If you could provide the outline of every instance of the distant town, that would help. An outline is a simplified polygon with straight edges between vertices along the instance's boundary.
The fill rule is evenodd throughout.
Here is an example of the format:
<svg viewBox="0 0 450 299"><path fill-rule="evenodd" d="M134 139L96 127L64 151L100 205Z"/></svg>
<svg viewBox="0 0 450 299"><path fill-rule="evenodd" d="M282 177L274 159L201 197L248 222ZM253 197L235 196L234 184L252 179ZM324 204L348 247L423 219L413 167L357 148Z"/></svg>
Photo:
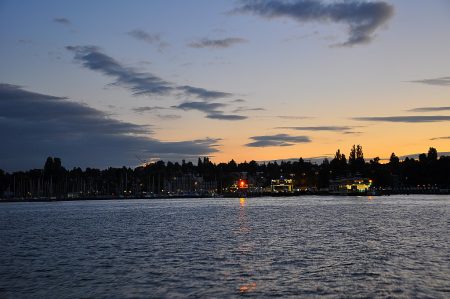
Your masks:
<svg viewBox="0 0 450 299"><path fill-rule="evenodd" d="M439 156L435 148L430 147L427 153L420 154L418 159L406 158L401 161L393 152L388 163L381 163L378 157L366 162L361 145L355 145L351 148L348 158L339 149L332 160L324 159L320 165L300 158L296 161L259 163L252 161L237 164L233 159L227 163L214 164L207 157L199 158L197 164L190 162L175 163L160 161L153 163L147 163L134 169L126 167L118 168L110 168L102 170L93 168L66 170L60 158L48 157L43 168L10 173L0 170L0 197L2 201L65 200L98 199L187 197L230 197L253 196L287 196L308 194L335 195L379 195L425 193L436 194L450 194L450 156Z"/></svg>

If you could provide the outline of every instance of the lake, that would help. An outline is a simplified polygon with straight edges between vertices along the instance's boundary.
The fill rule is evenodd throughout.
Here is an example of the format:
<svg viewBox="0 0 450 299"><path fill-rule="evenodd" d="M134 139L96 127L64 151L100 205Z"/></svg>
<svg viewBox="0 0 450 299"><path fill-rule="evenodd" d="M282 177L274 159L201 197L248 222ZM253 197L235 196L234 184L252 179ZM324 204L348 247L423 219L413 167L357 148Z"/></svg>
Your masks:
<svg viewBox="0 0 450 299"><path fill-rule="evenodd" d="M0 203L0 298L171 298L296 297L419 297L450 298L450 197L429 195L399 196L378 197L346 197L316 196L233 199L168 199L52 202L34 203Z"/></svg>

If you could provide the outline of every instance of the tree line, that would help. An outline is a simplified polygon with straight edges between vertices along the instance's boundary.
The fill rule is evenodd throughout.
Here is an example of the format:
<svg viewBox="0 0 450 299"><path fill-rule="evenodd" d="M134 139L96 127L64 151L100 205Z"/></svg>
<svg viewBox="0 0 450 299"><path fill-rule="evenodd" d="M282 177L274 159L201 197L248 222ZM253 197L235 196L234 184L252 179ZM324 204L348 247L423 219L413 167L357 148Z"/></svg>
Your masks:
<svg viewBox="0 0 450 299"><path fill-rule="evenodd" d="M347 177L363 177L372 179L373 186L384 188L400 188L417 187L450 188L450 156L439 156L436 148L430 147L427 153L419 154L418 159L406 158L402 161L392 152L388 163L381 163L378 157L366 161L361 145L353 145L347 158L339 149L332 160L324 159L320 165L300 158L295 161L288 161L261 163L254 161L239 163L232 160L227 163L213 163L206 157L198 159L197 164L183 160L181 163L160 161L140 166L133 169L128 167L116 168L110 167L106 169L87 168L83 170L78 167L68 170L63 167L61 159L54 157L48 157L43 168L8 173L0 169L0 197L32 198L37 197L50 197L63 198L71 194L82 194L86 196L138 196L144 193L160 194L168 191L167 187L177 181L181 189L198 188L214 188L218 194L223 192L238 179L244 176L253 183L263 187L270 185L271 180L282 177L293 179L296 186L303 187L327 188L331 179ZM202 183L197 185L197 180Z"/></svg>

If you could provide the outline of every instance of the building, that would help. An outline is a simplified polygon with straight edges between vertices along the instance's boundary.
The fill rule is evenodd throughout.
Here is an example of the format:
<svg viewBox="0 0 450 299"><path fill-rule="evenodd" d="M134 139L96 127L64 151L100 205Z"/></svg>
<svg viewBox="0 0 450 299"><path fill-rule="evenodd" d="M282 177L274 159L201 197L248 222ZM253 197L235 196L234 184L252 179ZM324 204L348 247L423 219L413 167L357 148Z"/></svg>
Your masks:
<svg viewBox="0 0 450 299"><path fill-rule="evenodd" d="M282 178L278 179L275 179L271 180L271 192L274 193L289 193L293 192L293 180L291 179L287 179Z"/></svg>
<svg viewBox="0 0 450 299"><path fill-rule="evenodd" d="M330 181L329 188L329 192L333 194L353 194L364 193L368 191L372 185L372 180L367 178L353 177L347 178L338 178Z"/></svg>

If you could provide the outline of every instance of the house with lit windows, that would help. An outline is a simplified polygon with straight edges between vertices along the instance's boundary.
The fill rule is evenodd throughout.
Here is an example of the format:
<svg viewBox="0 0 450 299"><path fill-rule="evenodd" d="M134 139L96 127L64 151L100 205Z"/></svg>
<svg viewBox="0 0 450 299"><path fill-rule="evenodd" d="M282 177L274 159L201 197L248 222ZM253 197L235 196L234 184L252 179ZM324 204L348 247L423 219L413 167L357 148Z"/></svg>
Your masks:
<svg viewBox="0 0 450 299"><path fill-rule="evenodd" d="M346 178L338 178L330 181L329 188L329 194L340 194L344 195L349 194L365 194L371 187L373 182L370 178L350 177Z"/></svg>

